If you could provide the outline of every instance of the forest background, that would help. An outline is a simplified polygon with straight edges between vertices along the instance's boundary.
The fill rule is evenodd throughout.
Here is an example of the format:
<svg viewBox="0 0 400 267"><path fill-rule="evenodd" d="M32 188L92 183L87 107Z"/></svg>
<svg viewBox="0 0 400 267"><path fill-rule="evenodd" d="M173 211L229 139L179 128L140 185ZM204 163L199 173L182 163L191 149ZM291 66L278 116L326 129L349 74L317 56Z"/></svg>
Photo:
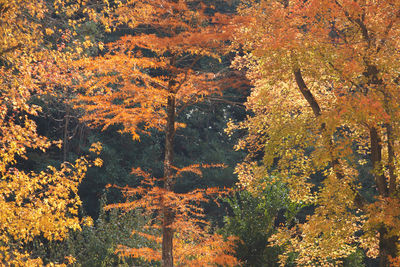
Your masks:
<svg viewBox="0 0 400 267"><path fill-rule="evenodd" d="M4 0L0 2L1 22L0 64L1 70L1 178L0 259L3 264L21 266L63 265L88 266L386 266L398 264L400 202L398 192L398 117L400 4L395 1L206 1L90 1L48 0L42 1Z"/></svg>

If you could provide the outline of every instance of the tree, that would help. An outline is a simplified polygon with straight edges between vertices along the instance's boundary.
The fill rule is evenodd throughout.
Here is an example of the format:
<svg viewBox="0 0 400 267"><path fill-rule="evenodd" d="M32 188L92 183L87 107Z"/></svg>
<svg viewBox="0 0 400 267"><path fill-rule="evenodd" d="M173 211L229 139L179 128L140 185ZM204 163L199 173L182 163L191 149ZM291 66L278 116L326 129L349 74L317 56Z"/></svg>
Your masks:
<svg viewBox="0 0 400 267"><path fill-rule="evenodd" d="M218 58L217 49L229 35L229 31L224 31L221 26L226 19L225 16L214 14L212 7L205 8L201 1L160 1L129 1L116 3L108 17L109 21L121 27L129 28L132 34L123 36L114 42L106 43L104 55L77 63L84 66L86 81L83 85L86 89L86 95L79 97L88 113L85 118L93 125L107 127L114 124L123 124L123 132L131 133L134 139L139 139L141 133L145 133L152 128L165 132L164 163L162 180L164 188L154 187L159 192L147 195L164 199L159 203L162 216L162 256L163 266L173 266L173 240L176 218L173 208L174 204L169 198L178 200L179 196L173 193L176 174L181 171L174 164L174 138L177 128L185 126L176 121L176 117L189 105L200 101L205 97L219 91L212 83L214 75L205 73L198 67L199 59L206 57Z"/></svg>
<svg viewBox="0 0 400 267"><path fill-rule="evenodd" d="M212 232L211 225L205 218L204 210L200 204L210 201L211 197L220 196L224 193L218 188L197 189L186 193L176 193L172 191L168 191L157 185L160 179L154 177L138 168L133 170L133 173L143 177L142 185L135 188L128 187L120 188L126 198L131 200L125 203L119 203L108 205L105 209L118 208L126 211L137 210L142 211L142 216L149 218L152 217L142 229L133 229L132 234L153 243L157 244L157 246L148 247L144 246L130 247L120 245L117 251L122 257L131 257L138 258L153 263L162 260L162 253L160 253L159 248L162 244L163 238L159 236L163 229L160 223L164 221L164 216L163 210L166 205L174 215L173 220L170 226L174 231L173 246L173 261L178 266L234 266L238 264L237 259L232 255L235 238L230 236L225 239L220 235ZM200 175L201 171L198 166L194 165L177 170L173 178L181 178L182 174L186 172L193 172Z"/></svg>
<svg viewBox="0 0 400 267"><path fill-rule="evenodd" d="M58 59L58 53L47 49L45 39L47 35L51 34L52 30L44 27L40 22L44 18L47 11L46 2L42 1L9 0L0 2L1 23L0 62L0 169L1 176L0 183L0 260L3 264L19 266L26 265L42 265L41 259L29 254L27 244L39 236L49 240L59 240L65 238L70 229L79 229L82 222L78 216L78 210L81 202L77 194L78 186L85 174L87 168L91 163L84 157L77 159L73 164L64 162L59 169L49 165L46 171L36 172L22 169L21 165L29 150L40 150L44 152L52 145L62 143L51 141L37 133L36 124L32 118L40 113L41 109L30 102L31 95L40 95L47 89L51 89L53 75L58 75L57 70L49 70L52 63ZM94 164L101 165L101 160L97 159ZM93 151L98 151L100 147L97 144Z"/></svg>
<svg viewBox="0 0 400 267"><path fill-rule="evenodd" d="M398 216L398 163L395 159L399 152L397 143L399 110L398 106L399 72L399 41L400 2L391 0L379 1L294 1L247 1L239 10L249 23L242 25L236 37L246 54L235 61L238 68L246 67L255 87L247 105L256 114L241 126L250 130L247 139L239 143L239 147L248 146L251 152L247 162L238 167L241 183L245 187L254 188L265 169L289 185L292 200L316 204L315 212L303 223L293 227L282 228L275 238L276 244L287 244L287 250L298 252L298 264L325 264L339 261L360 246L367 250L367 255L380 258L380 266L386 266L399 255L397 246L399 231L397 224ZM360 192L366 179L373 179L376 186L376 200L366 200ZM367 167L366 162L371 164L370 176L364 177L358 175L358 169ZM326 178L317 186L311 182L311 178L321 173ZM253 159L261 155L263 159L261 166Z"/></svg>

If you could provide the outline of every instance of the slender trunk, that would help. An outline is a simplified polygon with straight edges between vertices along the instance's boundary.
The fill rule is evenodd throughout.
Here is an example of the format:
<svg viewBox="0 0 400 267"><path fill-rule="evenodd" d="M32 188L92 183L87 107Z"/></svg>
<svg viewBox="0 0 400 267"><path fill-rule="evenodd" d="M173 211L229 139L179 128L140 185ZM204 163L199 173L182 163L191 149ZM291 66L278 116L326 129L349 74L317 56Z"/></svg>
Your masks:
<svg viewBox="0 0 400 267"><path fill-rule="evenodd" d="M381 140L377 131L373 126L370 130L371 154L371 158L374 169L373 173L378 189L379 195L385 198L389 196L390 188L390 183L395 181L389 181L389 190L386 178L382 172L381 163L382 157L381 153L382 149L381 144ZM389 228L385 225L382 225L378 231L380 235L379 236L379 267L386 267L390 266L389 256L393 257L393 258L397 256L397 244L398 236L392 234L388 235ZM393 153L392 147L388 147L389 158L391 153ZM391 137L391 129L389 126L388 131L388 139ZM389 164L392 164L393 159L389 159ZM390 141L389 139L388 142L388 146L391 146ZM394 168L389 165L389 172L391 172L390 168ZM394 175L394 170L392 169L393 173L390 175Z"/></svg>
<svg viewBox="0 0 400 267"><path fill-rule="evenodd" d="M389 176L389 184L382 170L382 146L381 139L377 130L375 127L370 128L371 158L373 168L373 172L379 195L384 198L386 198L393 195L396 187L396 176L394 170L394 141L392 133L392 125L390 124L385 125L387 132L388 164ZM379 267L385 267L390 266L389 257L397 257L397 242L399 237L396 235L388 234L392 228L384 224L378 229L379 235L379 260L380 258ZM389 98L385 91L385 87L382 80L378 77L379 69L374 65L367 62L367 67L364 75L368 80L368 84L380 89L384 96L384 104L386 112L390 114L388 103Z"/></svg>
<svg viewBox="0 0 400 267"><path fill-rule="evenodd" d="M63 160L64 162L67 161L68 153L68 132L70 116L70 107L67 103L66 108L65 120L64 129L63 146Z"/></svg>
<svg viewBox="0 0 400 267"><path fill-rule="evenodd" d="M299 89L304 97L305 98L312 109L315 116L315 117L319 117L321 114L321 109L318 103L311 92L306 85L299 68L295 68L297 69L294 69L294 73L295 79Z"/></svg>
<svg viewBox="0 0 400 267"><path fill-rule="evenodd" d="M321 116L321 109L318 103L311 92L306 85L301 73L300 69L295 69L294 72L295 79L299 89L302 94L312 109L315 117L317 118ZM331 163L332 168L339 179L342 179L344 176L340 168L339 160L332 154L333 147L333 143L331 137L328 135L324 137L326 138L325 143L328 147L329 153L330 153ZM324 132L326 129L326 125L322 122L321 128L321 132Z"/></svg>
<svg viewBox="0 0 400 267"><path fill-rule="evenodd" d="M395 258L397 255L397 244L398 236L396 236L392 235L388 236L388 230L386 226L382 226L379 230L380 237L379 242L379 267L389 267L390 265L389 257Z"/></svg>
<svg viewBox="0 0 400 267"><path fill-rule="evenodd" d="M388 161L389 179L389 196L393 196L395 194L396 190L396 184L397 176L395 173L395 167L394 158L395 160L394 144L393 131L392 126L389 122L386 126L387 134L388 157Z"/></svg>
<svg viewBox="0 0 400 267"><path fill-rule="evenodd" d="M382 152L381 140L377 131L373 126L370 130L371 156L371 160L374 168L373 173L377 186L379 195L383 197L388 197L389 192L387 183L386 178L382 172L381 160L382 160ZM382 225L378 231L380 235L379 236L379 267L385 267L389 266L389 256L396 257L397 251L396 244L398 237L391 235L388 236L388 228L386 225Z"/></svg>
<svg viewBox="0 0 400 267"><path fill-rule="evenodd" d="M321 109L317 101L311 92L308 88L304 80L300 69L296 67L293 71L295 78L296 83L300 91L312 109L315 117L317 118L321 116ZM325 123L321 123L321 131L324 135L326 139L324 142L328 147L329 155L331 159L331 165L334 172L339 180L345 178L339 162L338 158L333 155L333 147L334 145L331 136L324 134L326 127ZM359 194L359 192L353 189L355 193L355 197L354 201L356 206L360 209L364 209L366 200Z"/></svg>
<svg viewBox="0 0 400 267"><path fill-rule="evenodd" d="M395 172L395 158L394 141L395 137L393 135L393 130L392 121L390 121L384 125L386 129L387 144L388 168L389 176L388 195L393 198L396 192L396 186L397 176ZM381 93L383 94L384 98L384 105L383 105L386 113L391 117L395 116L394 115L391 109L390 104L390 98L391 100L390 92L386 92L382 87Z"/></svg>
<svg viewBox="0 0 400 267"><path fill-rule="evenodd" d="M165 147L164 172L164 189L167 191L173 191L173 178L172 167L174 155L173 154L173 144L175 129L175 96L172 95L168 97L167 110L166 138ZM162 230L162 267L173 267L173 236L174 232L171 226L173 222L174 218L174 214L170 207L164 205L162 208L163 215Z"/></svg>

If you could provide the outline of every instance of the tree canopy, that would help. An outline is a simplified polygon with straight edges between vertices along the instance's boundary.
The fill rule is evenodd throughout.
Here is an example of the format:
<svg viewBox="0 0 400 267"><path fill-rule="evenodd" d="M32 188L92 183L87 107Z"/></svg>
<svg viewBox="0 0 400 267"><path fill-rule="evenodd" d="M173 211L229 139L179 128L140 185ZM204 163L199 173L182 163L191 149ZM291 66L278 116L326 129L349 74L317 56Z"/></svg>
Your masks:
<svg viewBox="0 0 400 267"><path fill-rule="evenodd" d="M383 267L397 255L398 230L394 223L397 217L396 208L398 201L397 160L398 148L398 101L399 53L399 28L400 10L398 1L245 1L239 12L249 20L238 30L237 39L245 53L233 63L239 68L248 68L248 75L255 87L246 105L256 114L241 125L249 130L249 134L238 146L249 146L251 153L246 162L238 166L240 184L246 188L255 188L263 176L267 173L288 184L293 201L315 205L315 210L304 223L281 229L275 237L277 244L287 244L287 250L299 253L298 264L332 264L353 252L358 245L368 250L368 255L375 257L379 255ZM375 199L365 199L362 193L362 183L371 178L376 187ZM370 175L359 175L360 168L369 168L367 162L371 164ZM325 177L318 185L311 178L321 174ZM252 160L259 152L264 156L261 163Z"/></svg>

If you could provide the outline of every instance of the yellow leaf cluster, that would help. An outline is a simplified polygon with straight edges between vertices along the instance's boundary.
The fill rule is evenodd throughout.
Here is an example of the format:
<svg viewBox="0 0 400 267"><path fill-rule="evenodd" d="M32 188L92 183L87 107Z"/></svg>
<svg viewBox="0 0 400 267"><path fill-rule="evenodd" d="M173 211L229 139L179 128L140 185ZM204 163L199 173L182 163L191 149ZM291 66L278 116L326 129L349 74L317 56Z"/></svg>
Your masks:
<svg viewBox="0 0 400 267"><path fill-rule="evenodd" d="M236 58L233 64L238 69L247 68L247 75L255 87L245 106L255 114L237 126L230 124L227 130L247 128L249 134L238 143L237 148L250 151L246 161L237 167L240 185L256 193L264 177L269 175L288 184L291 199L301 203L309 202L316 206L314 214L310 215L305 222L292 229L282 228L273 240L278 244L285 245L287 250L298 253L297 263L301 265L333 265L354 251L357 246L366 249L369 256L387 255L381 257L382 265L388 265L391 258L395 262L400 251L395 247L399 236L397 206L399 195L399 152L400 114L398 81L400 64L400 2L393 0L371 1L318 0L300 1L249 0L239 8L240 18L235 21L238 26L234 41L244 55ZM369 180L377 188L367 189L379 195L376 200L364 200L359 182ZM366 161L373 165L368 177L359 176L360 162L367 169ZM310 182L310 178L322 175L324 180L319 188ZM254 162L261 153L263 157L262 161ZM385 248L389 243L392 249Z"/></svg>
<svg viewBox="0 0 400 267"><path fill-rule="evenodd" d="M40 23L46 16L51 3L47 1L9 0L0 0L0 56L2 63L0 67L0 222L0 265L15 266L39 266L44 265L40 258L36 258L25 251L26 244L40 235L50 241L64 239L67 235L68 231L80 229L81 222L78 216L78 210L81 204L78 194L78 186L84 177L90 162L85 158L78 159L73 163L64 163L58 169L50 165L45 171L33 172L19 170L16 163L19 158L25 159L27 150L31 149L45 151L52 145L60 142L52 142L41 136L36 131L36 124L31 118L38 115L41 109L29 101L33 95L38 97L42 94L51 92L55 84L63 85L69 82L66 75L68 68L64 63L68 62L70 54L59 51L51 51L46 49L46 35L56 34L52 28L44 28ZM59 5L65 1L54 1ZM96 144L96 152L101 148ZM102 163L97 159L97 166ZM72 258L66 260L72 263Z"/></svg>

